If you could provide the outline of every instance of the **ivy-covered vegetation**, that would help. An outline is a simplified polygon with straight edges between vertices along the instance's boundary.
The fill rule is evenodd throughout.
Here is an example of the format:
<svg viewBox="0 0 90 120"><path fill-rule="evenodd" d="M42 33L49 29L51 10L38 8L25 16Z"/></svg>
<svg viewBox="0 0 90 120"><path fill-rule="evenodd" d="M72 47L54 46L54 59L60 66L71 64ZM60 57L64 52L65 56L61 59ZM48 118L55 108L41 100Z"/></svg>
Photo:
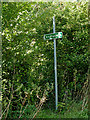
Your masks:
<svg viewBox="0 0 90 120"><path fill-rule="evenodd" d="M54 110L55 108L54 75L54 51L53 40L44 40L43 38L44 34L53 33L53 21L52 23L53 16L55 16L56 32L63 32L63 39L56 39L57 45L57 67L58 77L57 75L58 81L58 98L59 102L58 106L58 110L60 113L66 110L68 110L72 101L76 101L77 103L82 100L82 106L81 110L84 110L84 104L87 109L87 89L88 80L87 76L88 72L88 17L88 2L63 2L54 3L50 2L24 2L20 3L16 2L10 3L6 2L2 4L2 52L3 64L2 97L2 118L29 118L36 117L37 112L38 113L42 106L46 109L48 108ZM82 92L84 86L86 91ZM86 102L83 102L84 98Z"/></svg>

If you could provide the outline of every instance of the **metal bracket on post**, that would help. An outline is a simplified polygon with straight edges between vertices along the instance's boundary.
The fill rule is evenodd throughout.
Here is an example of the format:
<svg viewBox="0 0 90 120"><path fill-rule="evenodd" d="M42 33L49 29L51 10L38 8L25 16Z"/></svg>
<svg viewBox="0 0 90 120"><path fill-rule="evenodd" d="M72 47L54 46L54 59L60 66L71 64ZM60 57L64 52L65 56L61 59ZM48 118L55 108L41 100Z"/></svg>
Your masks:
<svg viewBox="0 0 90 120"><path fill-rule="evenodd" d="M57 110L58 106L57 108L58 102L58 96L57 83L57 66L56 53L56 39L54 39L54 64L55 68L54 66L55 72L55 98L56 110ZM53 33L55 33L55 17L53 15Z"/></svg>

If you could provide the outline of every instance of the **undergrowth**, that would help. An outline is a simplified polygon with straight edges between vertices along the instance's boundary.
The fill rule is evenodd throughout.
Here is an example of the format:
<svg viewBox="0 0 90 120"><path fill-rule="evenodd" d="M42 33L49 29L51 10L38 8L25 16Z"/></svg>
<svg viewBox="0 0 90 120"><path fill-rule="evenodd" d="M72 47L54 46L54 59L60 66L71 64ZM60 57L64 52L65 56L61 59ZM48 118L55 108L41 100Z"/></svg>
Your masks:
<svg viewBox="0 0 90 120"><path fill-rule="evenodd" d="M83 111L82 110L82 103L81 105L82 101L78 103L73 103L74 105L70 108L67 110L63 109L63 110L59 112L59 110L55 111L48 109L47 110L43 109L38 113L37 118L88 118L88 109L86 105L86 109L85 107Z"/></svg>

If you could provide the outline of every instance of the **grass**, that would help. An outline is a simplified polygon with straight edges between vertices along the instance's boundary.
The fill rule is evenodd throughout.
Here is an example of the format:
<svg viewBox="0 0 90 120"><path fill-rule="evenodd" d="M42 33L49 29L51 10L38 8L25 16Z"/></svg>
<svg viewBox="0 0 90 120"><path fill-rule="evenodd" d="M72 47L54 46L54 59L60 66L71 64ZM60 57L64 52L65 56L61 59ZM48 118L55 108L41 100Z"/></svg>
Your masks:
<svg viewBox="0 0 90 120"><path fill-rule="evenodd" d="M72 110L72 111L69 111L63 114L61 113L54 112L49 110L42 110L37 114L36 118L88 118L88 116L87 113L86 113L87 112L87 109L83 112L83 111L77 111L77 110L74 111ZM86 112L85 111L86 111Z"/></svg>
<svg viewBox="0 0 90 120"><path fill-rule="evenodd" d="M36 118L88 118L88 110L86 107L82 112L81 107L82 104L80 103L76 103L73 105L74 106L69 109L70 110L60 112L51 110L50 109L44 110L46 109L39 110L41 111L37 114Z"/></svg>
<svg viewBox="0 0 90 120"><path fill-rule="evenodd" d="M50 110L42 110L37 114L36 118L60 118L60 114L52 111Z"/></svg>

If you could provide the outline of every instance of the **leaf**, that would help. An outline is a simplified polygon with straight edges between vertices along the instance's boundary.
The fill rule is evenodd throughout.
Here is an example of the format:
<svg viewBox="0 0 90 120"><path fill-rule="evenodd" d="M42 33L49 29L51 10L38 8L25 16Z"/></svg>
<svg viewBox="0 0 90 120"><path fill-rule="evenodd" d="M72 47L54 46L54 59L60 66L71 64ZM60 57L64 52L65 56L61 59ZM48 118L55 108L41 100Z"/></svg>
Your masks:
<svg viewBox="0 0 90 120"><path fill-rule="evenodd" d="M20 90L23 86L23 84L22 84L14 91L16 92Z"/></svg>

